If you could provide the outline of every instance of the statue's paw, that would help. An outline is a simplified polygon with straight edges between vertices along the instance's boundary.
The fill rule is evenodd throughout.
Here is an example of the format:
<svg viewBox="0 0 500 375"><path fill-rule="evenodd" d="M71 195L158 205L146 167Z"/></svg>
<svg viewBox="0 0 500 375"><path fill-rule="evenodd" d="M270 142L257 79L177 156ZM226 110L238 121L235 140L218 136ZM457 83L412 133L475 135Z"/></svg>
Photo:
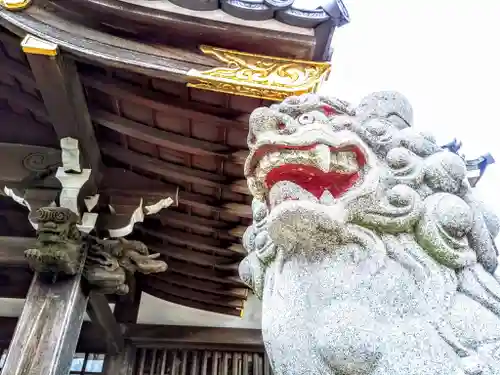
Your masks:
<svg viewBox="0 0 500 375"><path fill-rule="evenodd" d="M269 217L269 228L268 232L273 242L277 244L288 245L292 243L303 243L313 241L320 238L324 239L325 234L331 234L337 238L341 228L345 228L347 217L347 213L342 205L330 206L304 201L286 201L272 211ZM320 236L315 234L321 234Z"/></svg>
<svg viewBox="0 0 500 375"><path fill-rule="evenodd" d="M37 260L41 259L42 255L42 253L37 249L27 249L24 253L26 258L30 259Z"/></svg>
<svg viewBox="0 0 500 375"><path fill-rule="evenodd" d="M42 272L46 270L44 262L42 261L42 257L43 253L38 249L27 249L24 254L30 266L34 271L38 272Z"/></svg>
<svg viewBox="0 0 500 375"><path fill-rule="evenodd" d="M486 366L477 355L472 355L471 356L465 357L461 359L463 369L466 375L480 375L487 374L487 370Z"/></svg>
<svg viewBox="0 0 500 375"><path fill-rule="evenodd" d="M58 250L59 251L48 252L44 253L41 260L44 264L49 265L53 265L58 271L67 275L73 275L77 273L76 264L70 257L66 251Z"/></svg>

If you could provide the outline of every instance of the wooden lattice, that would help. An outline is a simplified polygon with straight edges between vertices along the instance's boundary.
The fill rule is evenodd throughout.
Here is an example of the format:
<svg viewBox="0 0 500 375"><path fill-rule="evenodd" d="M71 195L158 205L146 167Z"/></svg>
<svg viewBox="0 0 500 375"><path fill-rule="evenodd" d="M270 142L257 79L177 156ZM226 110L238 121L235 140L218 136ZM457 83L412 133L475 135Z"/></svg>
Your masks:
<svg viewBox="0 0 500 375"><path fill-rule="evenodd" d="M188 375L186 374L198 375L268 375L272 374L269 362L264 353L254 353L199 350L172 350L140 349L138 355L136 375Z"/></svg>

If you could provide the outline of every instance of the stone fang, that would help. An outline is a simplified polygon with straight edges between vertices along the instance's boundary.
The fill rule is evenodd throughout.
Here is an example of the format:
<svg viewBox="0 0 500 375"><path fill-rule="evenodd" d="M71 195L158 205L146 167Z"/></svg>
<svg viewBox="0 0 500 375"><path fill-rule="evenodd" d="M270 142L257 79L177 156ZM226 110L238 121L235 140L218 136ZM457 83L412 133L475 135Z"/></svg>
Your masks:
<svg viewBox="0 0 500 375"><path fill-rule="evenodd" d="M315 164L321 171L326 172L324 173L329 172L332 155L328 146L324 144L320 144L316 145L312 153L314 158Z"/></svg>

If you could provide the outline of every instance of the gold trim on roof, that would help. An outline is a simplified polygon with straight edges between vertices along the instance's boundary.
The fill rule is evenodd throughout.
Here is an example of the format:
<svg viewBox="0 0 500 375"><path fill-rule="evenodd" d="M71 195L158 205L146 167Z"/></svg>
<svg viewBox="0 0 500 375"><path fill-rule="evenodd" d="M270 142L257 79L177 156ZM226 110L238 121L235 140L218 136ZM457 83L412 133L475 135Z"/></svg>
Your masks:
<svg viewBox="0 0 500 375"><path fill-rule="evenodd" d="M21 10L25 9L31 4L31 0L0 0L0 6L8 10L13 10L11 11L17 10Z"/></svg>
<svg viewBox="0 0 500 375"><path fill-rule="evenodd" d="M309 93L316 92L322 82L327 78L331 68L330 63L288 59L228 50L204 45L199 48L203 53L214 56L219 61L225 63L226 67L214 68L203 72L192 68L187 74L189 82L186 86L199 89L276 101L281 101L287 97Z"/></svg>
<svg viewBox="0 0 500 375"><path fill-rule="evenodd" d="M41 55L50 56L56 56L58 53L58 45L54 43L46 41L32 35L27 34L21 43L21 46L24 53L29 54Z"/></svg>

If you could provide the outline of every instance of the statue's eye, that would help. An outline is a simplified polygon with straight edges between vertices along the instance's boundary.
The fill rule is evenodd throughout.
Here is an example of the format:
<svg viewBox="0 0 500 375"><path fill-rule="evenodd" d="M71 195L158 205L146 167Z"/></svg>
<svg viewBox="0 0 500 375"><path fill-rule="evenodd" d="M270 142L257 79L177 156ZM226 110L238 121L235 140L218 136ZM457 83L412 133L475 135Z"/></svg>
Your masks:
<svg viewBox="0 0 500 375"><path fill-rule="evenodd" d="M302 114L298 119L298 123L302 125L306 125L311 124L315 121L315 117L313 115L309 114Z"/></svg>

